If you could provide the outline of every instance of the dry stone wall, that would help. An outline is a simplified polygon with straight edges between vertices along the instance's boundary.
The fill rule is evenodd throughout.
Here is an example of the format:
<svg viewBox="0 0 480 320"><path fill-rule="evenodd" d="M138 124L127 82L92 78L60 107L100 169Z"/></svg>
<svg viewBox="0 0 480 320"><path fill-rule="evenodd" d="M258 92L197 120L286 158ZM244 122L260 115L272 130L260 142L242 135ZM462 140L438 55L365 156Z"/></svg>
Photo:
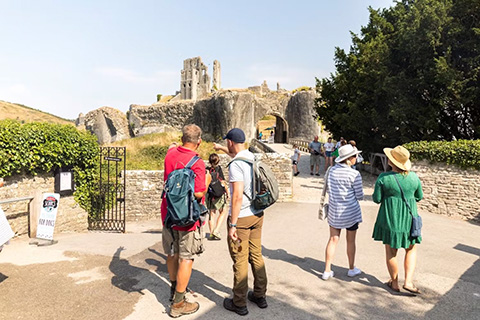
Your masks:
<svg viewBox="0 0 480 320"><path fill-rule="evenodd" d="M159 171L126 170L126 221L137 221L153 219L161 217L160 206L161 208L161 195L163 188L163 170Z"/></svg>
<svg viewBox="0 0 480 320"><path fill-rule="evenodd" d="M0 187L0 199L20 198L32 196L37 189L44 193L50 193L54 192L54 178L50 175L39 175L35 177L19 176L4 178L5 183L3 187ZM62 196L60 199L55 227L55 233L70 232L83 232L87 230L88 226L88 214L77 204L72 196ZM28 234L29 201L22 201L20 202L10 203L1 205L14 232L19 235Z"/></svg>
<svg viewBox="0 0 480 320"><path fill-rule="evenodd" d="M422 209L429 212L439 214L480 222L480 171L471 169L465 170L453 165L430 163L425 161L415 162L412 170L415 171L421 180L424 194L424 199L417 204Z"/></svg>
<svg viewBox="0 0 480 320"><path fill-rule="evenodd" d="M151 171L130 170L126 172L126 217L127 221L139 221L160 218L161 196L163 189L163 170L159 171ZM277 179L279 186L279 202L292 201L292 180L291 161L287 155L277 154L257 154L261 159L270 166ZM228 170L227 166L231 158L226 155L220 155L220 163L226 179L228 180ZM208 166L208 161L205 161L205 165Z"/></svg>

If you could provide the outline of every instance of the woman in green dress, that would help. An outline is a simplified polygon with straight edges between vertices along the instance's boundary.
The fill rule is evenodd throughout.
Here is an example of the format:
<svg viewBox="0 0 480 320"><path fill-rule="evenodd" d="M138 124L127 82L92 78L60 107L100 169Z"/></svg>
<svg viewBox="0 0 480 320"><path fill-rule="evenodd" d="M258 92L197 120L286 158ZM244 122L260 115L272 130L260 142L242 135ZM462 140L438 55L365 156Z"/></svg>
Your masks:
<svg viewBox="0 0 480 320"><path fill-rule="evenodd" d="M412 217L408 208L403 198L399 185L400 184L406 199L412 211L412 215L418 216L416 202L423 198L423 193L420 180L414 172L410 172L411 167L410 154L408 150L401 146L398 146L393 149L385 147L384 152L387 156L389 165L392 167L392 171L380 174L376 182L373 196L373 202L381 204L377 217L372 237L378 241L382 241L385 246L387 267L390 275L390 279L387 284L393 291L400 292L398 280L398 265L396 256L399 248L405 248L406 252L404 264L405 270L405 280L403 288L408 291L415 294L420 294L420 290L413 285L413 275L416 264L417 254L416 244L420 244L422 237L414 238L410 236L410 231L412 223Z"/></svg>

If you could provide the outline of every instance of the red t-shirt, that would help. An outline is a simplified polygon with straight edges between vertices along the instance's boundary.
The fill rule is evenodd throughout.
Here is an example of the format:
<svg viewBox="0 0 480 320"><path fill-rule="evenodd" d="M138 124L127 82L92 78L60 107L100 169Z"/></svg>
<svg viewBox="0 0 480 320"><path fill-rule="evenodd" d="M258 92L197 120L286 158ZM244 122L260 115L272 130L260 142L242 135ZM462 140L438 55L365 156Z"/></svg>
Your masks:
<svg viewBox="0 0 480 320"><path fill-rule="evenodd" d="M189 149L180 146L169 149L164 161L164 181L166 181L169 174L174 170L184 168L193 157L198 155L197 153ZM195 174L195 182L194 193L206 191L205 173L206 174L204 160L200 159L191 167ZM181 231L193 231L200 225L200 221L198 221L191 226L185 227L173 227L173 229ZM161 210L162 222L164 223L167 212L167 202L162 199ZM202 203L204 203L204 198L201 199Z"/></svg>

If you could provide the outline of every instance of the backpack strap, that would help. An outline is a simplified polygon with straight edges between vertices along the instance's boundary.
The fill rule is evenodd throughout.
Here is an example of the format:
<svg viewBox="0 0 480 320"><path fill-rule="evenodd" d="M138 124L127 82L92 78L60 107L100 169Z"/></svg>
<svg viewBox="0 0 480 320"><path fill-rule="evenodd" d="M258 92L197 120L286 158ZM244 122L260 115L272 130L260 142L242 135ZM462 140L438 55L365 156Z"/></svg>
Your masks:
<svg viewBox="0 0 480 320"><path fill-rule="evenodd" d="M197 155L193 156L191 160L186 164L185 168L187 169L191 169L194 164L200 159Z"/></svg>
<svg viewBox="0 0 480 320"><path fill-rule="evenodd" d="M247 200L252 201L253 198L255 198L255 184L256 186L255 174L254 169L255 171L255 166L256 162L255 157L253 161L247 158L240 157L236 157L226 166L229 167L231 163L232 163L235 161L242 161L247 163L251 165L252 167L252 195L251 197L245 193L245 191L242 193L249 199Z"/></svg>

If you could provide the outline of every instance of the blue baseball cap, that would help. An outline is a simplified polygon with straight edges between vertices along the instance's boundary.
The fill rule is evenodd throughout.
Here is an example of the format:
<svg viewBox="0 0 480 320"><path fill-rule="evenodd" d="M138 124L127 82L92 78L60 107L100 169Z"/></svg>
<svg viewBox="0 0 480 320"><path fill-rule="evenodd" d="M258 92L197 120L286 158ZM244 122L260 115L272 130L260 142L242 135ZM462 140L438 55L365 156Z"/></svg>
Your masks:
<svg viewBox="0 0 480 320"><path fill-rule="evenodd" d="M226 136L223 137L224 140L227 139L232 141L236 143L244 143L246 139L245 140L245 136L244 131L238 128L233 128L228 132Z"/></svg>

